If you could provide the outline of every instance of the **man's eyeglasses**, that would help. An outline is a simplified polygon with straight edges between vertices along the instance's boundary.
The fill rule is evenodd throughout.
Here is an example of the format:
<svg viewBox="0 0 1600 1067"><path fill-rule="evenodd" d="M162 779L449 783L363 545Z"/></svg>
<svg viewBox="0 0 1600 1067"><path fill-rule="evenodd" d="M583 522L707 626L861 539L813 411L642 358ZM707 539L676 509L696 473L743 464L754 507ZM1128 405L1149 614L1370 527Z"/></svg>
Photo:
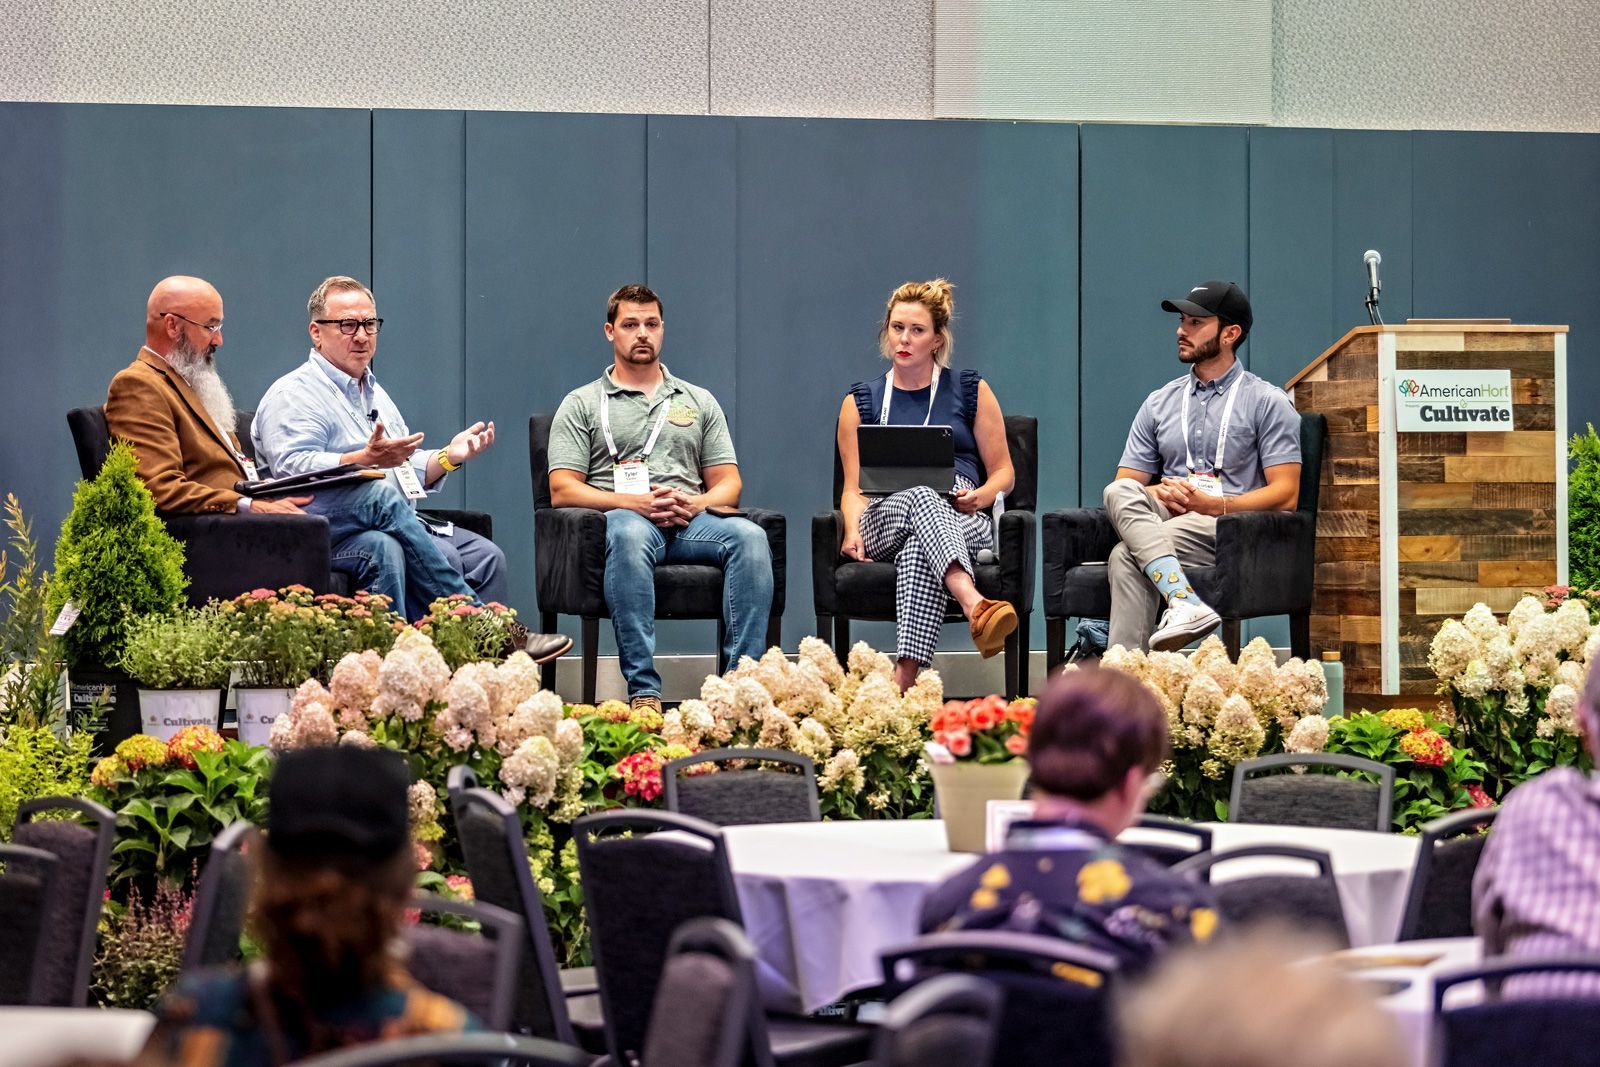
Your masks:
<svg viewBox="0 0 1600 1067"><path fill-rule="evenodd" d="M361 329L365 329L369 333L376 336L385 321L381 318L369 318L360 320L354 319L325 319L313 320L316 324L327 325L336 325L340 333L346 336L354 336Z"/></svg>
<svg viewBox="0 0 1600 1067"><path fill-rule="evenodd" d="M169 315L178 318L183 321L207 331L213 336L217 336L221 334L223 329L223 323L219 321L216 325L211 325L187 318L187 317L175 312L159 312L160 315Z"/></svg>

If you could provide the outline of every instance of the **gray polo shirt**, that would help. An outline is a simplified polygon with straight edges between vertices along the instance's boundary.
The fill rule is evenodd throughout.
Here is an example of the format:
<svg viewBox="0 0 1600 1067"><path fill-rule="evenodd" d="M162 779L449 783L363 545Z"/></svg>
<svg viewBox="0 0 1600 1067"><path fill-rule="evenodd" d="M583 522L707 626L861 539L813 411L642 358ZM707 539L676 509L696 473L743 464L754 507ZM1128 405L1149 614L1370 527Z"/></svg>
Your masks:
<svg viewBox="0 0 1600 1067"><path fill-rule="evenodd" d="M1238 362L1215 382L1202 382L1191 372L1162 386L1145 399L1133 421L1119 465L1162 477L1185 478L1190 454L1200 472L1214 470L1221 421L1231 391L1239 390L1229 421L1222 476L1225 495L1236 495L1265 486L1264 467L1301 462L1300 416L1284 391L1249 372ZM1186 452L1183 434L1182 404L1185 392L1189 397L1189 444Z"/></svg>
<svg viewBox="0 0 1600 1067"><path fill-rule="evenodd" d="M609 396L609 424L620 462L639 458L665 404L666 419L648 463L652 482L696 494L706 489L701 472L704 467L738 462L722 408L709 391L672 376L663 364L664 380L650 399L641 391L615 384L609 367L600 378L567 394L555 415L549 446L549 469L573 470L585 475L588 484L604 491L614 491L613 460L601 427L600 409L602 394Z"/></svg>

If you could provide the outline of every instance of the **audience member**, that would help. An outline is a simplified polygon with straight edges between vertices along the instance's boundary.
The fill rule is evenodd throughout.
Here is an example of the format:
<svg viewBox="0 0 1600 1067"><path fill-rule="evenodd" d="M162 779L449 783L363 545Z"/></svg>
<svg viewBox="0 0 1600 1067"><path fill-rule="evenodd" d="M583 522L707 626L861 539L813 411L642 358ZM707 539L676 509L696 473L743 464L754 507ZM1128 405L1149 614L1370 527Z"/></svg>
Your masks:
<svg viewBox="0 0 1600 1067"><path fill-rule="evenodd" d="M245 968L219 968L186 975L157 1007L158 1021L141 1062L169 1063L177 1067L265 1067L360 1043L432 1033L478 1029L478 1023L458 1004L423 989L408 976L395 951L416 872L408 822L408 771L403 757L389 750L337 746L285 752L278 760L271 785L270 813L251 919L266 958Z"/></svg>
<svg viewBox="0 0 1600 1067"><path fill-rule="evenodd" d="M893 561L896 565L897 680L903 692L911 686L920 670L930 664L951 597L968 620L973 641L985 659L999 653L1019 622L1011 604L984 598L974 584L974 555L994 545L993 505L1014 483L1002 411L990 387L974 370L951 371L953 295L946 279L904 283L889 296L879 338L880 351L893 365L883 378L855 383L843 400L837 424L837 443L844 476L840 505L844 526L841 554L859 561ZM945 425L951 429L955 447L955 486L921 486L870 499L861 491L857 431L862 424Z"/></svg>
<svg viewBox="0 0 1600 1067"><path fill-rule="evenodd" d="M1221 623L1218 614L1196 596L1183 568L1214 563L1217 519L1231 512L1293 510L1298 500L1300 468L1299 416L1284 391L1245 370L1235 353L1247 338L1254 318L1246 295L1232 282L1208 281L1190 290L1186 297L1161 302L1162 309L1178 315L1177 344L1179 361L1192 369L1146 397L1135 417L1114 480L1104 489L1103 502L1121 540L1107 561L1111 592L1110 643L1128 648L1177 649L1205 635ZM1166 605L1158 626L1157 609Z"/></svg>
<svg viewBox="0 0 1600 1067"><path fill-rule="evenodd" d="M1208 941L1218 921L1207 886L1183 880L1152 859L1115 843L1116 836L1138 820L1170 745L1166 716L1153 694L1136 679L1116 671L1090 667L1057 674L1038 703L1027 750L1035 810L1033 819L1013 824L1003 850L986 856L939 887L924 901L922 930L994 929L1056 936L1115 956L1124 970L1140 970L1175 943Z"/></svg>
<svg viewBox="0 0 1600 1067"><path fill-rule="evenodd" d="M1409 1059L1394 1019L1376 1003L1374 991L1328 964L1308 959L1318 947L1297 945L1295 937L1278 934L1271 941L1257 935L1175 953L1119 1006L1120 1067L1354 1067L1405 1067Z"/></svg>
<svg viewBox="0 0 1600 1067"><path fill-rule="evenodd" d="M624 286L609 297L603 333L612 346L613 363L596 381L568 393L556 413L549 443L550 488L553 505L605 511L607 536L603 592L612 618L620 665L632 705L660 708L662 681L654 665L656 564L718 564L723 570L724 656L731 665L743 656L759 657L763 652L773 593L772 559L765 532L735 513L743 486L723 409L709 391L672 376L659 360L665 327L660 297L642 284Z"/></svg>
<svg viewBox="0 0 1600 1067"><path fill-rule="evenodd" d="M326 489L308 509L329 515L333 569L349 574L355 585L386 594L410 618L421 617L435 598L464 592L478 601L504 602L507 588L504 554L492 541L452 524L429 522L415 514L415 502L439 491L450 473L494 445L494 422L477 422L457 433L444 448L420 451L423 434L413 433L372 369L383 319L377 317L374 294L354 277L332 276L319 283L307 302L312 347L306 360L266 390L251 425L256 453L272 477L304 474L349 462L385 468L385 489ZM399 516L405 537L388 528L370 526L348 502L351 496L379 495ZM523 636L528 655L541 662L558 656L571 645L570 637L530 634Z"/></svg>

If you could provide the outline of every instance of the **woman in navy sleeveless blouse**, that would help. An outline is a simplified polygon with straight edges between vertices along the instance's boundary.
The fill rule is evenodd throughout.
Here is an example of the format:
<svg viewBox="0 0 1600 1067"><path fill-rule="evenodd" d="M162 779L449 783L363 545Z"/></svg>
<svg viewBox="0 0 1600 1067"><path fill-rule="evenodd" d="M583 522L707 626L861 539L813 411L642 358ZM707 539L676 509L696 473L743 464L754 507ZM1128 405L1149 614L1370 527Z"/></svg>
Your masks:
<svg viewBox="0 0 1600 1067"><path fill-rule="evenodd" d="M838 446L844 474L840 506L844 521L843 555L859 561L893 561L897 568L897 682L904 691L931 661L949 598L954 598L968 620L974 642L985 659L999 652L1017 625L1017 614L1007 602L987 600L975 589L973 556L993 544L994 529L990 511L998 496L1013 487L1013 472L1001 409L991 389L974 370L951 370L953 297L947 280L905 283L890 294L880 335L880 349L893 368L883 377L854 385L842 402L838 423ZM931 487L918 487L885 497L868 498L860 491L857 428L864 422L950 426L954 436L957 492L951 496Z"/></svg>

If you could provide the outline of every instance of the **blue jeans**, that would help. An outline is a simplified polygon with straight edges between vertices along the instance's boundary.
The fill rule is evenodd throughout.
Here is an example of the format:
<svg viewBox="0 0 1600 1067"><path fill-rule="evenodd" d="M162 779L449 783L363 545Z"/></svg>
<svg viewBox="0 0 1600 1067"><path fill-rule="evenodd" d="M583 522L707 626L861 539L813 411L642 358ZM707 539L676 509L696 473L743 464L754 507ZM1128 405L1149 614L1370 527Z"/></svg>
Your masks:
<svg viewBox="0 0 1600 1067"><path fill-rule="evenodd" d="M653 664L655 607L654 569L658 563L718 565L723 569L723 615L726 625L725 657L732 664L745 655L758 658L763 652L773 593L772 561L765 531L747 519L719 517L703 512L685 527L664 530L633 511L618 509L607 512L607 546L603 591L611 614L622 674L627 682L630 697L661 694L661 679Z"/></svg>
<svg viewBox="0 0 1600 1067"><path fill-rule="evenodd" d="M476 601L476 595L443 552L403 495L385 480L375 480L359 486L319 492L305 510L328 518L332 569L350 576L353 587L386 595L397 612L409 611L408 595L424 605L439 597L462 593Z"/></svg>

